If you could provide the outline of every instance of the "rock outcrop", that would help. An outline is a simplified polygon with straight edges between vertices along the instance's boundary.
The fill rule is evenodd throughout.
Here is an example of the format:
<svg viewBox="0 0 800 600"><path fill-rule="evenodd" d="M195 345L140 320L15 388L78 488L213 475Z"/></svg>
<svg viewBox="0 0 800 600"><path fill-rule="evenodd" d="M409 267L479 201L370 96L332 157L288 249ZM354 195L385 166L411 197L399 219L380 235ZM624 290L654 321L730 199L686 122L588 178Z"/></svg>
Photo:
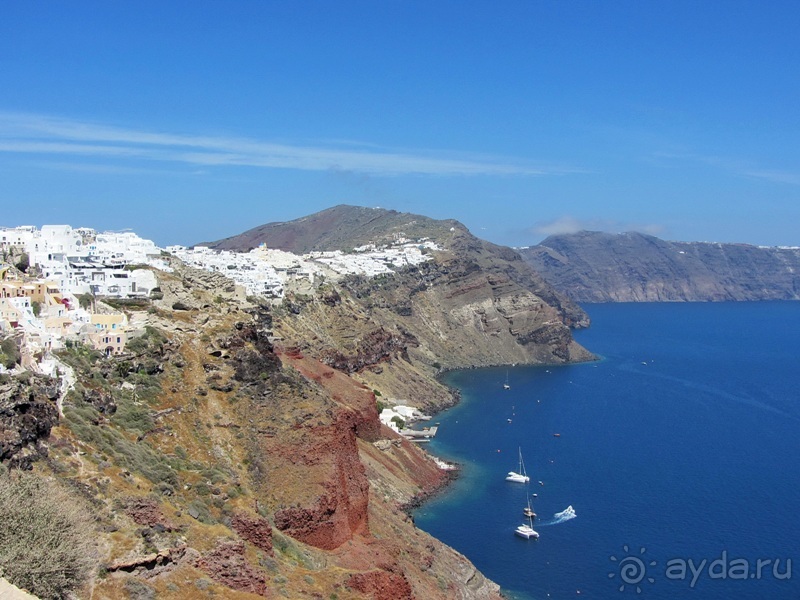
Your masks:
<svg viewBox="0 0 800 600"><path fill-rule="evenodd" d="M196 566L209 575L212 579L230 589L264 596L267 591L267 579L266 574L249 563L245 555L246 548L243 542L222 542L212 550L206 553L197 561Z"/></svg>
<svg viewBox="0 0 800 600"><path fill-rule="evenodd" d="M768 248L742 244L728 244L697 242L670 242L639 233L610 234L598 232L581 232L576 234L551 236L536 246L520 250L524 259L557 289L577 302L670 302L792 300L800 299L800 248Z"/></svg>
<svg viewBox="0 0 800 600"><path fill-rule="evenodd" d="M24 377L13 377L6 374L0 384L0 461L13 468L30 469L33 461L47 455L46 441L52 428L58 423L58 410L56 404L59 392L58 382L52 379L33 375L26 373Z"/></svg>

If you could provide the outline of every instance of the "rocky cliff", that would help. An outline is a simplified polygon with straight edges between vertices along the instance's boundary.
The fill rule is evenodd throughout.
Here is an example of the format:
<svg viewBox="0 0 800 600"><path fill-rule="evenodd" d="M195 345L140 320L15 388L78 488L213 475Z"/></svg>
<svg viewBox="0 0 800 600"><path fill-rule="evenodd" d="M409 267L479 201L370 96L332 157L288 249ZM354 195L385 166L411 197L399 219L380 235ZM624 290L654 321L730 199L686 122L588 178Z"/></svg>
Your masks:
<svg viewBox="0 0 800 600"><path fill-rule="evenodd" d="M127 356L105 357L79 344L61 352L61 360L73 368L77 382L62 404L64 417L59 421L50 382L20 388L13 377L6 380L8 402L2 405L4 463L20 456L40 459L16 463L59 478L94 508L103 574L90 584L92 598L258 597L385 599L499 598L498 586L484 578L467 559L415 527L406 510L447 483L450 477L424 451L379 424L376 393L435 411L453 403L456 398L434 378L441 369L477 365L587 360L592 356L573 341L569 328L587 324L583 312L542 280L513 251L480 241L455 222L428 222L394 214L387 217L398 228L435 233L442 249L426 264L374 279L351 277L325 283L309 294L288 296L279 306L248 299L224 276L192 270L174 260L172 273L158 272L161 299L125 308L143 334L129 343ZM381 229L371 222L369 235Z"/></svg>
<svg viewBox="0 0 800 600"><path fill-rule="evenodd" d="M795 300L800 298L800 248L768 248L742 244L728 244L697 242L670 242L640 233L611 234L596 232L581 232L576 234L551 236L536 246L519 250L524 259L557 289L576 302L650 302Z"/></svg>
<svg viewBox="0 0 800 600"><path fill-rule="evenodd" d="M356 379L384 394L430 411L438 410L455 402L450 392L433 378L440 369L518 363L560 363L592 359L592 355L573 342L569 325L570 319L559 306L549 304L533 291L536 281L529 281L530 271L518 257L515 261L495 261L492 253L477 252L470 258L449 251L419 268L391 277L371 279L352 277L341 282L343 293L333 298L323 287L317 295L289 299L283 309L290 317L279 310L275 323L276 332L287 339L294 339L300 349L329 365L348 372Z"/></svg>

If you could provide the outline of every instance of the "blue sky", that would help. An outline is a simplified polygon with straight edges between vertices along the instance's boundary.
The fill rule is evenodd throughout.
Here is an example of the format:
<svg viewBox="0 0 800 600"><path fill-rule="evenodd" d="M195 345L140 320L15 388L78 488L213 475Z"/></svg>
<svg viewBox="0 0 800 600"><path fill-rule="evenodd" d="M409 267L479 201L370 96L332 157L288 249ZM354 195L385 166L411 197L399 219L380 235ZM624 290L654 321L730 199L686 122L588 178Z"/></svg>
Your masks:
<svg viewBox="0 0 800 600"><path fill-rule="evenodd" d="M669 239L800 246L800 2L718 1L376 1L68 2L3 2L0 10L0 226L59 223L107 229L130 228L162 245L219 239L267 222L291 220L340 203L375 206L463 221L476 235L504 245L530 245L551 233L580 229L645 231Z"/></svg>

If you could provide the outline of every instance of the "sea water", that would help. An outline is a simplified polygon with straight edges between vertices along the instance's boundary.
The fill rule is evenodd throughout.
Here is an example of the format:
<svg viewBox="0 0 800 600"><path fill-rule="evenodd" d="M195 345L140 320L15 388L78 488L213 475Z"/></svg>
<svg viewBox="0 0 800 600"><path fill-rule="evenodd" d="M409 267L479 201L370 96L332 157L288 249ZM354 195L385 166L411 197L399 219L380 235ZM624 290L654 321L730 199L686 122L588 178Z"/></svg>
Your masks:
<svg viewBox="0 0 800 600"><path fill-rule="evenodd" d="M417 525L465 554L510 597L523 599L635 597L665 599L800 598L800 302L796 303L654 304L587 305L592 328L575 333L578 341L601 357L598 362L558 367L527 367L466 370L448 373L446 382L462 391L462 403L437 417L442 426L428 450L463 466L456 484L414 513ZM531 496L539 540L524 540L513 535ZM517 471L520 448L531 483L527 485L504 481L508 471ZM553 517L572 505L576 518Z"/></svg>

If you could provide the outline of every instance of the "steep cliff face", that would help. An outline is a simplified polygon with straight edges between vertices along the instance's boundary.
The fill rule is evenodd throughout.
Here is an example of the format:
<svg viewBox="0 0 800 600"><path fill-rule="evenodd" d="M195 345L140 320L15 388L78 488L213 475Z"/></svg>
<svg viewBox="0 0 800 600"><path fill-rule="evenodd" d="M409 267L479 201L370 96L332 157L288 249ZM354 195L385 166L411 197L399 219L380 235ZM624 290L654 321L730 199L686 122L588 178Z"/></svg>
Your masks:
<svg viewBox="0 0 800 600"><path fill-rule="evenodd" d="M581 313L562 306L549 304L533 291L539 283L521 260L496 260L493 250L484 252L481 242L469 255L450 251L438 254L433 261L395 276L375 279L350 278L340 283L343 293L332 303L324 288L313 296L289 300L291 310L278 311L273 325L283 338L295 340L302 351L336 368L350 373L369 387L429 410L440 409L455 402L450 393L432 378L440 369L518 363L559 363L591 359L592 355L574 342L568 323L583 324Z"/></svg>
<svg viewBox="0 0 800 600"><path fill-rule="evenodd" d="M286 435L261 439L262 450L280 474L280 490L269 490L278 508L274 514L276 527L294 538L321 549L333 550L357 536L369 535L367 511L369 496L369 485L364 468L359 459L357 440L359 436L368 441L377 441L380 429L374 396L345 375L299 354L282 356L283 364L296 370L307 380L317 384L315 405L302 415L293 411L294 424ZM268 415L269 409L259 408L259 421L274 423L276 415ZM260 482L268 486L276 475L270 475ZM307 502L297 502L303 496L307 497ZM289 506L289 501L300 506Z"/></svg>
<svg viewBox="0 0 800 600"><path fill-rule="evenodd" d="M669 242L640 233L610 234L595 232L582 232L574 234L549 237L537 246L521 250L522 257L556 288L577 302L704 301L800 300L800 249L766 248L742 244L733 244Z"/></svg>

